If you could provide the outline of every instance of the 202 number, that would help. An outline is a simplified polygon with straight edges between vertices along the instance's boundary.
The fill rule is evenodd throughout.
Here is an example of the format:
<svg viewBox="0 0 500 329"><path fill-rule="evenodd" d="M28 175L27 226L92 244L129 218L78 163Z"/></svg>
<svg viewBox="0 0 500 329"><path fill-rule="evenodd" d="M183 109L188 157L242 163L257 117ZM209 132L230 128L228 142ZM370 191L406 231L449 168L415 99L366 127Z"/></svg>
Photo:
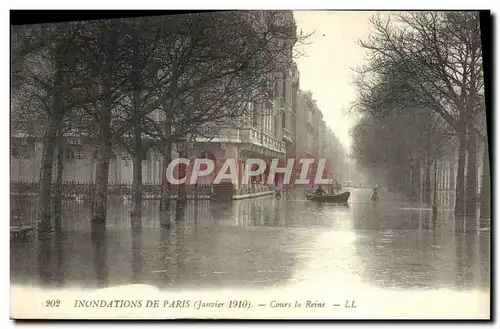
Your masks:
<svg viewBox="0 0 500 329"><path fill-rule="evenodd" d="M52 300L46 300L45 305L45 307L59 307L60 305L60 301L59 299L56 299Z"/></svg>

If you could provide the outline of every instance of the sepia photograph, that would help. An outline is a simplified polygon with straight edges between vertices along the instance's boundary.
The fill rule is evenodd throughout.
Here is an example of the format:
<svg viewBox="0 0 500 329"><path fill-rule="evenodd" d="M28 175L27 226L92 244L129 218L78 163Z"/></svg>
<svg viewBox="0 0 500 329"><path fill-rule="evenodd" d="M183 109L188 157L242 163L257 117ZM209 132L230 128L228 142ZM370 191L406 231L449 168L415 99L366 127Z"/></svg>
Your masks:
<svg viewBox="0 0 500 329"><path fill-rule="evenodd" d="M492 134L491 76L492 72L491 12L486 10L368 11L336 10L98 11L10 11L10 316L11 320L64 319L415 320L491 320L491 240L492 202L489 141Z"/></svg>

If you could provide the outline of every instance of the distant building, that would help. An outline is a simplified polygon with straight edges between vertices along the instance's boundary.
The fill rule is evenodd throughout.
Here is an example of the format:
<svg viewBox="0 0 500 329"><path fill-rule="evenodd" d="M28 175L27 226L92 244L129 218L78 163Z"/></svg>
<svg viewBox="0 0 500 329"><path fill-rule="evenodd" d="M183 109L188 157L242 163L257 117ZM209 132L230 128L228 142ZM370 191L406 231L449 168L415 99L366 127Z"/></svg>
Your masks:
<svg viewBox="0 0 500 329"><path fill-rule="evenodd" d="M315 102L312 97L312 93L299 90L297 97L297 111L296 115L297 119L295 123L296 127L296 137L295 152L297 156L317 158L318 152L318 128L316 116L320 113Z"/></svg>

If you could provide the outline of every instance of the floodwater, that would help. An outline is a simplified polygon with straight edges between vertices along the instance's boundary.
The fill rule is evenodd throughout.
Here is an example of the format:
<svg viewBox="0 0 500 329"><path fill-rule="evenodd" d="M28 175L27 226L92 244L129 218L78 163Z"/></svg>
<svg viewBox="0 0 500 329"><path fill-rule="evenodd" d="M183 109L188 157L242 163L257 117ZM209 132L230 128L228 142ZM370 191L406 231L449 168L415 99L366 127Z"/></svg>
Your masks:
<svg viewBox="0 0 500 329"><path fill-rule="evenodd" d="M91 237L88 204L76 202L65 204L62 236L45 242L15 239L11 241L11 283L37 286L97 288L131 284L147 284L163 289L234 287L251 288L286 286L301 283L340 280L347 282L360 282L381 288L396 289L438 289L490 291L490 233L477 218L454 218L452 210L443 204L435 217L427 206L407 201L393 194L381 192L381 200L375 203L370 200L370 189L352 189L351 203L347 206L315 203L304 200L301 191L291 192L280 200L270 197L234 201L231 205L218 205L205 201L192 201L182 210L172 207L170 221L174 224L169 228L162 227L157 202L151 201L144 204L142 232L131 232L129 203L116 200L110 203L106 236L96 240Z"/></svg>
<svg viewBox="0 0 500 329"><path fill-rule="evenodd" d="M348 206L317 203L305 200L301 191L287 193L280 201L271 196L236 201L226 205L218 205L205 201L192 201L183 210L172 207L167 220L160 221L158 201L145 202L141 231L132 231L130 223L130 203L116 200L109 203L106 233L98 237L90 233L89 205L84 202L65 203L62 237L44 241L12 239L11 244L11 279L13 311L20 316L27 316L26 308L36 311L40 289L57 289L57 295L63 300L66 314L75 314L79 317L95 317L97 310L73 308L71 300L76 297L69 291L101 288L102 296L130 297L142 293L145 298L152 298L150 289L180 294L191 291L190 299L246 298L256 303L265 303L266 307L232 311L205 308L205 313L194 313L189 309L169 313L173 317L248 318L291 318L426 319L489 318L490 276L490 237L489 222L473 218L455 218L450 203L453 197L441 192L439 213L435 217L428 206L403 199L397 195L381 191L379 202L371 202L371 190L355 188ZM325 309L269 308L270 302L294 303L302 298L336 304ZM162 318L166 316L165 309L160 308L143 313L138 310L128 316ZM118 309L102 309L101 316L108 318L124 316ZM50 311L45 308L39 313L59 317L63 309ZM33 205L24 204L23 214L33 213ZM354 302L356 311L338 305L349 305ZM168 229L160 223L171 223Z"/></svg>

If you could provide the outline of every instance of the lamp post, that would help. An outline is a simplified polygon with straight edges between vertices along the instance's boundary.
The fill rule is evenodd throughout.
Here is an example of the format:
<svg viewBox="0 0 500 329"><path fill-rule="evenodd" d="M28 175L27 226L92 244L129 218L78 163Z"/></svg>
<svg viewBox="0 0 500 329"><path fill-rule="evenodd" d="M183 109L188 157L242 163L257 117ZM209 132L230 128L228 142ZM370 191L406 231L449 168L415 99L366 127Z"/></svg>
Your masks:
<svg viewBox="0 0 500 329"><path fill-rule="evenodd" d="M414 156L410 156L409 159L410 166L409 171L409 197L412 198L413 198L414 194L414 173L416 161Z"/></svg>
<svg viewBox="0 0 500 329"><path fill-rule="evenodd" d="M433 214L437 214L437 175L437 158L434 158L434 198L433 202L432 209Z"/></svg>
<svg viewBox="0 0 500 329"><path fill-rule="evenodd" d="M388 164L388 158L386 155L384 159L385 163L385 184L387 184L387 188L389 189L389 181Z"/></svg>

